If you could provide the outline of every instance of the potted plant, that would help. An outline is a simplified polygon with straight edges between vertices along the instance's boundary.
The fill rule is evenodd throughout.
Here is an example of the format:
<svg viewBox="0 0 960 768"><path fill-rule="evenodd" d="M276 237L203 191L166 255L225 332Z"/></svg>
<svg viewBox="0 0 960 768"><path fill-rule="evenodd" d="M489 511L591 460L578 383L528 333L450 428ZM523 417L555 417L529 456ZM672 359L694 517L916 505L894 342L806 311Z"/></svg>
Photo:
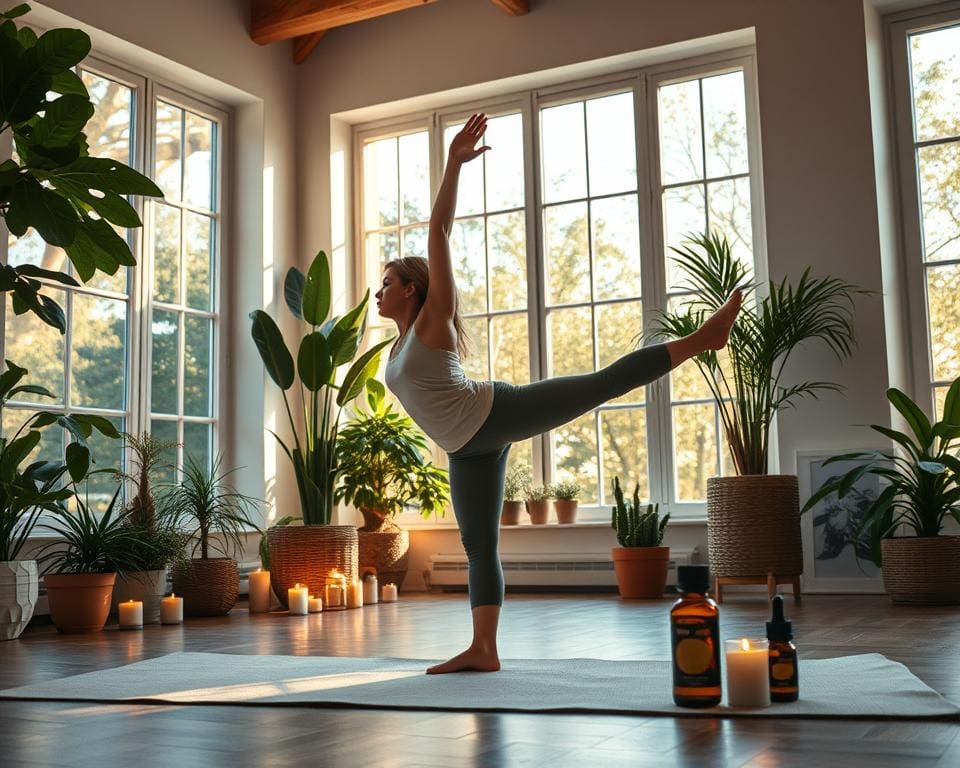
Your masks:
<svg viewBox="0 0 960 768"><path fill-rule="evenodd" d="M517 464L508 469L505 476L504 499L502 507L501 520L501 525L516 525L520 522L521 513L524 508L527 491L532 486L532 474L528 465Z"/></svg>
<svg viewBox="0 0 960 768"><path fill-rule="evenodd" d="M427 449L426 438L410 418L397 412L386 402L384 385L371 378L366 384L368 411L358 411L340 432L336 447L339 479L334 499L352 504L363 514L364 525L358 529L359 563L361 567L374 566L381 579L400 588L406 575L410 533L396 525L393 518L412 502L417 502L423 518L435 513L443 516L450 495L447 471L423 459Z"/></svg>
<svg viewBox="0 0 960 768"><path fill-rule="evenodd" d="M904 418L910 429L910 434L873 424L872 429L890 439L900 448L900 452L860 452L830 458L824 464L846 460L862 461L859 466L823 485L803 507L804 513L834 491L842 499L864 474L877 475L886 486L869 505L858 527L857 540L869 534L870 558L882 571L884 584L894 603L960 604L960 536L942 534L944 523L949 517L960 523L960 460L956 457L960 442L960 381L959 377L948 389L941 419L932 424L921 408L899 389L887 389L887 398Z"/></svg>
<svg viewBox="0 0 960 768"><path fill-rule="evenodd" d="M296 365L274 320L260 309L251 313L253 338L270 377L281 390L289 424L289 440L273 434L292 464L297 481L303 526L277 526L268 530L271 564L271 580L276 597L286 606L288 588L298 582L318 589L331 569L342 571L348 582L359 578L357 527L350 525L332 525L337 475L336 447L342 410L358 396L378 369L380 352L393 338L384 340L356 358L364 334L369 294L342 316L327 318L331 304L331 279L326 253L319 251L306 275L294 267L286 274L284 292L286 304L305 331L299 343ZM297 410L303 421L295 420L287 392L295 388L301 394ZM337 384L338 369L350 363L349 368Z"/></svg>
<svg viewBox="0 0 960 768"><path fill-rule="evenodd" d="M117 503L122 488L118 487L102 514L90 509L90 501L74 491L76 512L61 507L56 510L57 521L39 526L57 534L60 539L43 547L37 561L42 562L51 618L60 633L88 633L102 630L110 610L112 591L117 575L137 566L131 553L133 533L126 523L125 514Z"/></svg>
<svg viewBox="0 0 960 768"><path fill-rule="evenodd" d="M625 599L644 598L662 598L665 590L670 550L668 546L661 546L665 529L670 517L669 513L660 520L657 504L647 504L645 508L641 507L639 496L639 484L635 487L632 502L626 502L620 486L619 477L614 477L614 493L615 505L612 510L612 523L619 545L611 550L620 596Z"/></svg>
<svg viewBox="0 0 960 768"><path fill-rule="evenodd" d="M113 592L111 611L116 613L120 602L135 600L143 603L143 623L160 623L160 600L165 593L169 567L172 563L180 563L185 559L184 550L188 540L186 535L171 524L170 516L157 511L158 499L154 497L152 480L164 452L177 446L176 442L156 440L146 431L139 436L123 433L132 456L133 473L119 472L118 479L131 483L135 491L132 499L126 506L128 525L134 535L132 540L135 568L126 574L118 576Z"/></svg>
<svg viewBox="0 0 960 768"><path fill-rule="evenodd" d="M543 485L541 486L532 486L527 489L525 494L526 502L526 508L530 518L530 523L538 525L548 523L552 495L552 491L549 485Z"/></svg>
<svg viewBox="0 0 960 768"><path fill-rule="evenodd" d="M238 492L227 482L227 478L237 470L221 471L222 455L217 454L210 470L188 454L184 467L182 480L170 490L165 502L165 512L170 523L187 532L191 559L173 566L173 590L184 598L185 616L196 617L225 615L235 606L239 592L239 571L232 553L243 551L243 538L247 526L260 530L249 516L257 510L257 500ZM220 553L220 557L211 556L211 552Z"/></svg>
<svg viewBox="0 0 960 768"><path fill-rule="evenodd" d="M716 234L690 238L688 247L675 248L675 261L685 274L692 298L676 311L659 313L654 325L656 335L674 340L698 331L708 315L719 309L738 287L746 293L744 305L732 329L725 354L707 350L694 358L718 409L735 476L707 478L708 553L713 577L755 578L765 583L768 575L796 576L802 573L802 548L799 517L799 495L796 475L768 475L769 431L776 413L807 396L816 398L821 391L841 390L838 385L820 380L786 384L783 371L793 351L804 342L820 341L841 360L849 356L854 344L853 314L855 293L865 293L846 281L831 277L815 279L805 270L795 284L770 281L767 296L750 299L749 270L732 255L726 239Z"/></svg>
<svg viewBox="0 0 960 768"><path fill-rule="evenodd" d="M554 506L558 524L573 524L576 520L579 495L582 489L578 483L571 481L563 481L553 485L551 489L554 500Z"/></svg>

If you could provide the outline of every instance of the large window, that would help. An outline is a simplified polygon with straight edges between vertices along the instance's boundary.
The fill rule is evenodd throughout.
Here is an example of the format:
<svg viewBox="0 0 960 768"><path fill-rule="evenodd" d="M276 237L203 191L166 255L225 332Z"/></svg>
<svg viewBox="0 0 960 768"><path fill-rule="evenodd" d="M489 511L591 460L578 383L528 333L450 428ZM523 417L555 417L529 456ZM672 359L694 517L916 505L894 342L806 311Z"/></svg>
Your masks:
<svg viewBox="0 0 960 768"><path fill-rule="evenodd" d="M670 264L670 250L691 233L723 231L739 259L754 266L756 128L751 105L752 59L746 57L711 60L679 72L666 67L620 75L586 85L573 83L469 106L490 116L483 141L494 149L463 168L451 252L473 354L464 363L470 377L524 383L546 377L590 372L606 366L641 342L655 312L684 302L684 284ZM605 516L615 475L676 512L702 513L707 477L727 470L716 409L694 366L690 366L662 385L637 390L602 406L567 425L513 448L510 461L531 464L537 482L578 481L583 487L581 503ZM421 118L416 135L426 166L404 159L404 140L412 144L410 128L362 127L356 133L361 162L362 237L365 268L359 286L377 286L382 261L394 254L423 255L403 228L421 229L429 211L404 220L403 189L430 187L430 200L438 188L448 144L469 113L457 108ZM377 200L392 216L371 215Z"/></svg>

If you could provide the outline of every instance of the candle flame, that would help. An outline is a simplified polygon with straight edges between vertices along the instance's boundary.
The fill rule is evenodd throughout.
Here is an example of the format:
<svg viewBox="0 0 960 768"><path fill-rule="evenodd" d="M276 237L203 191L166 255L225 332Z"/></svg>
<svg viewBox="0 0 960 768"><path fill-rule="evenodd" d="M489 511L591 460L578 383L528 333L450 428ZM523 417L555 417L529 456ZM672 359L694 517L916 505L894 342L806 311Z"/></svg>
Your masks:
<svg viewBox="0 0 960 768"><path fill-rule="evenodd" d="M301 586L299 582L294 585L294 589L300 589Z"/></svg>
<svg viewBox="0 0 960 768"><path fill-rule="evenodd" d="M750 649L750 641L745 638L741 640L741 647L743 651L749 651Z"/></svg>
<svg viewBox="0 0 960 768"><path fill-rule="evenodd" d="M176 597L175 593L171 593L171 598L175 598Z"/></svg>
<svg viewBox="0 0 960 768"><path fill-rule="evenodd" d="M329 576L333 577L337 577L341 576L341 574L338 569L334 568L329 572Z"/></svg>

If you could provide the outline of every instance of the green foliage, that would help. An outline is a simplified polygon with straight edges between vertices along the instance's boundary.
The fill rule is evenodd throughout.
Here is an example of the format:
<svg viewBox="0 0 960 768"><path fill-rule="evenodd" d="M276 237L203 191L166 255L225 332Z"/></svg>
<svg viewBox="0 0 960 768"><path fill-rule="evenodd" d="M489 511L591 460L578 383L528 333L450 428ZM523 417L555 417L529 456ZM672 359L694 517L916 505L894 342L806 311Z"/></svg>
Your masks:
<svg viewBox="0 0 960 768"><path fill-rule="evenodd" d="M270 377L282 391L294 445L289 447L277 434L273 434L293 465L298 485L303 520L306 525L329 524L332 517L338 471L336 446L342 409L359 395L378 370L381 350L394 339L386 339L356 358L365 329L369 289L359 304L340 317L325 319L331 305L329 264L325 252L319 251L306 275L295 268L289 270L285 280L284 296L291 313L308 327L299 345L296 364L275 321L262 309L251 313L253 338ZM305 427L301 429L294 418L287 393L298 380ZM353 363L337 385L337 369L349 363Z"/></svg>
<svg viewBox="0 0 960 768"><path fill-rule="evenodd" d="M841 461L859 461L863 463L820 487L806 503L800 512L806 512L828 495L836 492L841 499L849 493L860 478L869 474L879 477L884 486L877 498L871 502L860 522L856 539L868 532L870 544L870 559L878 566L882 566L881 540L891 537L900 526L906 526L917 537L939 536L948 515L960 523L960 460L956 457L960 444L960 377L948 389L941 420L932 424L922 409L900 390L893 388L887 389L887 398L908 423L911 434L873 424L870 428L890 439L900 448L900 452L858 452L830 458L823 465Z"/></svg>
<svg viewBox="0 0 960 768"><path fill-rule="evenodd" d="M504 496L504 501L521 501L525 499L528 490L532 485L533 480L531 471L529 466L524 464L516 464L507 470L505 479Z"/></svg>
<svg viewBox="0 0 960 768"><path fill-rule="evenodd" d="M445 503L449 501L449 484L445 470L423 459L428 450L425 437L410 418L394 411L392 406L386 403L384 386L373 378L366 381L368 412L360 411L340 431L336 449L340 481L335 493L336 501L343 500L361 509L371 512L382 521L391 518L413 501L418 505L422 516L426 518L432 514L445 515Z"/></svg>
<svg viewBox="0 0 960 768"><path fill-rule="evenodd" d="M850 355L855 342L853 323L854 295L867 292L837 278L812 279L807 268L796 284L769 282L769 295L752 302L748 300L752 289L747 268L733 257L727 239L718 234L689 237L690 247L672 248L678 255L674 260L687 276L685 288L694 294L677 312L660 312L655 324L655 335L674 340L691 334L739 288L745 292L745 304L732 330L727 350L729 361L723 361L717 351L707 351L694 358L719 410L734 467L739 475L767 473L770 428L773 417L781 408L794 407L799 397L817 397L821 391L842 389L831 382L813 381L784 386L780 383L790 355L803 341L820 340L841 360Z"/></svg>
<svg viewBox="0 0 960 768"><path fill-rule="evenodd" d="M157 523L156 500L153 493L152 485L158 465L165 452L177 447L179 443L172 441L164 441L153 438L149 432L143 431L140 436L123 432L127 447L132 451L131 461L134 473L118 472L119 477L133 484L135 488L133 498L127 506L132 525L149 530L154 529Z"/></svg>
<svg viewBox="0 0 960 768"><path fill-rule="evenodd" d="M551 486L551 494L553 498L564 500L573 500L578 498L582 489L580 484L570 481L562 481Z"/></svg>
<svg viewBox="0 0 960 768"><path fill-rule="evenodd" d="M544 501L554 497L551 486L547 485L542 486L531 486L526 489L525 498L526 501Z"/></svg>
<svg viewBox="0 0 960 768"><path fill-rule="evenodd" d="M195 558L199 548L201 559L209 559L211 548L226 557L243 550L243 537L246 525L262 533L250 516L258 509L259 500L239 493L226 480L236 469L221 471L222 455L218 454L209 470L191 456L187 457L181 482L172 488L164 502L164 511L167 520L181 530L186 530L188 539L193 542L192 554ZM212 536L217 533L223 534L223 543Z"/></svg>
<svg viewBox="0 0 960 768"><path fill-rule="evenodd" d="M635 488L632 501L625 501L618 477L614 477L614 493L615 505L612 509L612 526L616 533L618 542L621 547L653 547L661 545L666 525L670 517L669 513L659 520L658 504L647 504L642 512L639 495L639 483Z"/></svg>
<svg viewBox="0 0 960 768"><path fill-rule="evenodd" d="M0 162L0 213L12 235L22 237L31 226L48 244L63 248L81 279L87 282L98 270L112 275L122 266L136 265L129 246L113 227L141 227L137 213L127 200L128 195L162 196L161 190L150 180L117 160L90 157L84 127L95 111L84 85L72 69L88 55L91 46L88 34L76 29L52 29L38 37L28 28L19 29L13 20L30 9L22 4L0 16L0 133L10 129L17 157ZM30 311L64 334L66 321L61 307L48 296L42 295L39 277L69 285L78 285L70 275L29 265L0 265L0 291L12 293L12 307L17 316Z"/></svg>
<svg viewBox="0 0 960 768"><path fill-rule="evenodd" d="M112 423L102 417L78 414L68 415L38 411L31 414L14 433L0 436L0 561L15 560L43 511L58 513L63 503L73 496L73 491L63 485L65 481L80 482L87 476L92 461L86 441L95 429L108 437L119 437ZM54 424L67 429L72 439L67 447L64 462L36 461L23 466L39 444L45 428ZM7 369L0 377L0 421L7 401L22 393L52 398L53 394L41 386L21 383L28 371L7 360Z"/></svg>

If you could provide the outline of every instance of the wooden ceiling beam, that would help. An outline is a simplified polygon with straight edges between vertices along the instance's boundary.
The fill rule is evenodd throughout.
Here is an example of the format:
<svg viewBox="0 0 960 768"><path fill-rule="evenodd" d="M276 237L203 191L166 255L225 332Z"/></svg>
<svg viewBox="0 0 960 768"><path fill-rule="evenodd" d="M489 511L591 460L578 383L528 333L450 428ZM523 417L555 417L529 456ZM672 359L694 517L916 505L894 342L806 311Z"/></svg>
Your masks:
<svg viewBox="0 0 960 768"><path fill-rule="evenodd" d="M294 38L292 58L295 64L301 64L306 60L316 45L326 32L325 30Z"/></svg>
<svg viewBox="0 0 960 768"><path fill-rule="evenodd" d="M437 0L252 0L251 38L254 42L263 45L282 40L301 37L333 28L431 3Z"/></svg>
<svg viewBox="0 0 960 768"><path fill-rule="evenodd" d="M497 6L510 15L515 16L526 15L529 11L529 0L490 0Z"/></svg>

